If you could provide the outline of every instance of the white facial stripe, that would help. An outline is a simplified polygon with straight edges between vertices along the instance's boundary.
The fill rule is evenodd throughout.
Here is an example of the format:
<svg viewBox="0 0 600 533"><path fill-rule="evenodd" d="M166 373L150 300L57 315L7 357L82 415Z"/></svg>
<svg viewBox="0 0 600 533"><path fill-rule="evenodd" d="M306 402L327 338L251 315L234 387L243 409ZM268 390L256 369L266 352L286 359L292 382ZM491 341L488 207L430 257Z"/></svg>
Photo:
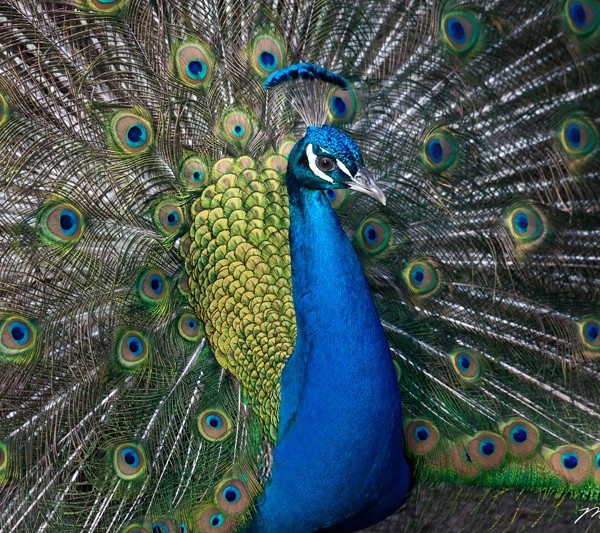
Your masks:
<svg viewBox="0 0 600 533"><path fill-rule="evenodd" d="M309 162L309 166L315 175L324 180L330 183L333 183L333 179L318 168L316 164L317 156L314 152L312 144L309 143L306 148L306 154Z"/></svg>
<svg viewBox="0 0 600 533"><path fill-rule="evenodd" d="M353 177L349 170L345 165L344 163L337 159L336 158L336 163L339 169L343 172L350 178L352 178Z"/></svg>

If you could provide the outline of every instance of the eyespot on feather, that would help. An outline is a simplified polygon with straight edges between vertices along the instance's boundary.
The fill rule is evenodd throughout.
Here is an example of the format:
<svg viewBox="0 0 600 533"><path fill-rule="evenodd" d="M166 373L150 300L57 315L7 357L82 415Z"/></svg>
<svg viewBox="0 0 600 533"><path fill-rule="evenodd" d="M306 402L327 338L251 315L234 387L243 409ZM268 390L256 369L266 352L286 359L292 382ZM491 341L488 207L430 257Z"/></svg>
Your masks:
<svg viewBox="0 0 600 533"><path fill-rule="evenodd" d="M355 239L360 249L364 252L374 254L384 251L389 245L391 237L391 229L386 220L380 217L376 217L372 216L364 220L358 229L355 235Z"/></svg>
<svg viewBox="0 0 600 533"><path fill-rule="evenodd" d="M597 132L592 122L584 114L576 114L566 119L561 125L559 139L564 152L569 157L575 159L588 155L597 146Z"/></svg>
<svg viewBox="0 0 600 533"><path fill-rule="evenodd" d="M501 425L500 429L510 451L513 455L522 456L531 454L537 449L540 437L539 430L530 422L522 418L511 418L506 423Z"/></svg>
<svg viewBox="0 0 600 533"><path fill-rule="evenodd" d="M208 86L212 79L214 68L214 57L209 47L202 43L196 42L185 42L176 49L174 60L175 70L180 80L189 87L195 88Z"/></svg>
<svg viewBox="0 0 600 533"><path fill-rule="evenodd" d="M600 482L600 444L591 449L592 463L592 471L594 478L597 482Z"/></svg>
<svg viewBox="0 0 600 533"><path fill-rule="evenodd" d="M180 176L187 189L193 191L202 189L207 184L211 166L209 162L203 158L198 156L190 156L184 160L181 167Z"/></svg>
<svg viewBox="0 0 600 533"><path fill-rule="evenodd" d="M464 445L456 444L450 451L450 461L455 471L466 478L470 478L478 475L480 471L478 463L469 455Z"/></svg>
<svg viewBox="0 0 600 533"><path fill-rule="evenodd" d="M449 353L451 363L456 373L466 382L474 382L481 376L481 366L478 355L471 350L460 348Z"/></svg>
<svg viewBox="0 0 600 533"><path fill-rule="evenodd" d="M450 132L443 130L438 130L431 133L426 137L422 148L421 157L427 167L435 171L444 171L451 167L455 162L457 158L458 146L456 139Z"/></svg>
<svg viewBox="0 0 600 533"><path fill-rule="evenodd" d="M230 434L233 428L233 424L231 419L223 410L216 408L205 410L199 414L197 419L199 432L206 440L213 442L221 441L227 438Z"/></svg>
<svg viewBox="0 0 600 533"><path fill-rule="evenodd" d="M433 422L425 419L416 419L408 423L405 429L405 438L408 449L413 453L417 455L424 455L430 452L436 448L440 438L439 431Z"/></svg>
<svg viewBox="0 0 600 533"><path fill-rule="evenodd" d="M88 4L91 9L101 12L109 12L116 11L121 8L126 4L127 0L88 0Z"/></svg>
<svg viewBox="0 0 600 533"><path fill-rule="evenodd" d="M224 114L221 120L221 128L224 138L228 141L238 145L245 145L253 135L253 125L251 116L246 112L238 110L234 110Z"/></svg>
<svg viewBox="0 0 600 533"><path fill-rule="evenodd" d="M327 105L329 122L333 125L341 125L351 123L355 118L357 110L357 99L354 90L350 87L346 89L337 88L331 91L328 97Z"/></svg>
<svg viewBox="0 0 600 533"><path fill-rule="evenodd" d="M35 347L37 335L37 328L30 320L18 315L8 315L0 319L0 356L17 359L30 355Z"/></svg>
<svg viewBox="0 0 600 533"><path fill-rule="evenodd" d="M349 193L348 189L325 189L324 193L332 206L336 209L342 206L347 197Z"/></svg>
<svg viewBox="0 0 600 533"><path fill-rule="evenodd" d="M134 443L129 442L117 446L113 452L113 468L117 476L122 479L129 481L143 478L146 474L146 460L145 453L142 447Z"/></svg>
<svg viewBox="0 0 600 533"><path fill-rule="evenodd" d="M232 478L224 481L216 488L216 503L218 508L224 513L228 515L237 515L243 513L248 507L252 500L245 484L239 479Z"/></svg>
<svg viewBox="0 0 600 533"><path fill-rule="evenodd" d="M600 319L596 317L588 317L578 321L578 330L580 339L586 348L596 355L600 355Z"/></svg>
<svg viewBox="0 0 600 533"><path fill-rule="evenodd" d="M475 15L469 11L463 10L461 11L453 11L447 14L442 18L441 29L442 40L450 51L456 54L465 54L473 49L480 39L481 34L479 21Z"/></svg>
<svg viewBox="0 0 600 533"><path fill-rule="evenodd" d="M175 524L170 518L154 518L151 525L152 533L181 533L180 527L175 525Z"/></svg>
<svg viewBox="0 0 600 533"><path fill-rule="evenodd" d="M500 435L490 432L479 432L473 439L469 441L466 447L470 457L482 467L488 469L496 468L502 464L506 455L507 447L506 443Z"/></svg>
<svg viewBox="0 0 600 533"><path fill-rule="evenodd" d="M115 147L125 155L138 155L147 151L151 146L153 142L153 131L150 121L144 117L131 111L120 111L114 115L111 121L111 134Z"/></svg>
<svg viewBox="0 0 600 533"><path fill-rule="evenodd" d="M251 58L253 67L262 77L266 77L275 71L283 67L285 60L285 47L281 40L266 34L261 34L254 39L252 45Z"/></svg>
<svg viewBox="0 0 600 533"><path fill-rule="evenodd" d="M545 452L548 459L548 465L552 471L568 483L573 484L582 483L588 476L592 466L592 461L588 451L577 446L571 445L565 445L553 451Z"/></svg>
<svg viewBox="0 0 600 533"><path fill-rule="evenodd" d="M44 243L50 245L57 245L71 246L77 243L81 238L85 228L85 224L83 216L79 210L71 204L64 202L59 202L53 201L41 207L36 216L36 226L38 234Z"/></svg>
<svg viewBox="0 0 600 533"><path fill-rule="evenodd" d="M145 336L139 332L134 330L127 330L117 335L115 342L114 352L118 362L124 368L129 369L133 369L140 366L148 359L149 351L149 343Z"/></svg>
<svg viewBox="0 0 600 533"><path fill-rule="evenodd" d="M225 516L223 512L213 505L202 508L196 522L198 529L201 533L210 533L214 531L218 531L218 533L232 533L238 523L229 516Z"/></svg>
<svg viewBox="0 0 600 533"><path fill-rule="evenodd" d="M204 335L204 329L195 315L195 314L189 311L182 312L177 319L177 329L180 335L186 340L192 342L198 342Z"/></svg>
<svg viewBox="0 0 600 533"><path fill-rule="evenodd" d="M540 212L533 208L528 206L523 206L512 209L505 218L505 224L517 245L530 245L537 242L541 242L545 234L545 226L544 221Z"/></svg>
<svg viewBox="0 0 600 533"><path fill-rule="evenodd" d="M155 226L159 232L166 236L174 236L178 234L183 227L184 221L184 214L182 208L171 199L167 199L159 203L155 209L153 219Z"/></svg>
<svg viewBox="0 0 600 533"><path fill-rule="evenodd" d="M145 270L141 272L136 283L138 295L143 302L149 304L157 304L164 300L168 294L168 287L165 275L159 271L154 269L152 270Z"/></svg>
<svg viewBox="0 0 600 533"><path fill-rule="evenodd" d="M431 260L425 259L417 259L408 263L402 272L403 279L408 289L414 294L421 296L429 296L435 293L441 287L441 281L437 270Z"/></svg>
<svg viewBox="0 0 600 533"><path fill-rule="evenodd" d="M585 38L589 38L598 28L600 24L600 5L597 0L567 0L564 5L564 16L567 23L567 27L578 37Z"/></svg>

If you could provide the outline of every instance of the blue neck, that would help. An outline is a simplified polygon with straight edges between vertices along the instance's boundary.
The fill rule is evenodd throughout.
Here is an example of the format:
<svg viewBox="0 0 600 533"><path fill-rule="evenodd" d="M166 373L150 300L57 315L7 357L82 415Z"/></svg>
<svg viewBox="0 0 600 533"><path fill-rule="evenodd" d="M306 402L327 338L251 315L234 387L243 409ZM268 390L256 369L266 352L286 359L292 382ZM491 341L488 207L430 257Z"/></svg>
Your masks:
<svg viewBox="0 0 600 533"><path fill-rule="evenodd" d="M258 527L259 531L309 531L337 524L340 531L363 527L384 518L404 501L409 484L409 471L403 456L401 404L398 386L388 346L359 261L333 210L322 191L296 187L288 174L288 191L290 199L290 237L292 268L292 284L298 334L294 352L284 369L281 381L281 404L279 438L274 453L272 477L259 504Z"/></svg>

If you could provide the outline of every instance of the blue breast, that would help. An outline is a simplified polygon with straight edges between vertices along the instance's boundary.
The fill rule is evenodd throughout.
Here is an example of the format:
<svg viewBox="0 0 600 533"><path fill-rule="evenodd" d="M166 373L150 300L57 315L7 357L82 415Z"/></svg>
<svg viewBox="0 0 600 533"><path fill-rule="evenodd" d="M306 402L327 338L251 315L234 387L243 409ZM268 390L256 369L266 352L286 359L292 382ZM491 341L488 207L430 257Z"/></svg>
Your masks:
<svg viewBox="0 0 600 533"><path fill-rule="evenodd" d="M283 372L281 383L281 403L279 437L274 452L272 476L259 503L254 529L258 531L301 532L318 530L336 525L335 531L352 531L380 520L395 510L405 499L410 483L409 470L403 454L401 400L388 345L371 297L363 271L353 249L334 212L322 191L299 189L290 191L292 282L298 332L295 349Z"/></svg>

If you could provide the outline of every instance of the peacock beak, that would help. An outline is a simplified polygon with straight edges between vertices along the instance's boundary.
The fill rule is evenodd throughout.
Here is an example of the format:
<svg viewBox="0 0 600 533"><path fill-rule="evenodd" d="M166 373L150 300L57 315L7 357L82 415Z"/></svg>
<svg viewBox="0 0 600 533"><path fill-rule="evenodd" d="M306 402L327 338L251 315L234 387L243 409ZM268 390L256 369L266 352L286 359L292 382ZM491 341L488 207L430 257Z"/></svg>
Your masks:
<svg viewBox="0 0 600 533"><path fill-rule="evenodd" d="M358 170L348 183L348 188L362 192L374 198L384 205L386 205L386 199L383 191L375 182L373 176L363 167L357 164Z"/></svg>

